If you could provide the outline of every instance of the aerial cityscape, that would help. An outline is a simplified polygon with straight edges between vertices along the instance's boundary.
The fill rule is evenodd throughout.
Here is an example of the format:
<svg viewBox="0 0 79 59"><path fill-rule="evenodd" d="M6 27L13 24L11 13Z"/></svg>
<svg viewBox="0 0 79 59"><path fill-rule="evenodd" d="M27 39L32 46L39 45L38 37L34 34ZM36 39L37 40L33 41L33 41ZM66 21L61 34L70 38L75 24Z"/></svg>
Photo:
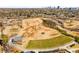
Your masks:
<svg viewBox="0 0 79 59"><path fill-rule="evenodd" d="M38 8L0 8L0 53L79 53L79 8L62 8L59 6L53 8L52 7Z"/></svg>

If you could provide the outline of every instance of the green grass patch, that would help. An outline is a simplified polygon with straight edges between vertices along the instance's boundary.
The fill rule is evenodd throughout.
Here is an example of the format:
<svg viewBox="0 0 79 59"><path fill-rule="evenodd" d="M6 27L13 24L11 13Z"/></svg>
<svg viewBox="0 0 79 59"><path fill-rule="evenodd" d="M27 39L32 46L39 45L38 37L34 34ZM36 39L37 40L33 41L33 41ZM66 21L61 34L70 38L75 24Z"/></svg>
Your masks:
<svg viewBox="0 0 79 59"><path fill-rule="evenodd" d="M68 36L63 35L53 38L42 40L30 40L30 42L29 42L27 47L25 48L30 49L39 49L48 48L52 48L60 46L65 44L73 40L72 39L72 38Z"/></svg>
<svg viewBox="0 0 79 59"><path fill-rule="evenodd" d="M7 43L8 41L8 36L3 34L1 36L4 43Z"/></svg>

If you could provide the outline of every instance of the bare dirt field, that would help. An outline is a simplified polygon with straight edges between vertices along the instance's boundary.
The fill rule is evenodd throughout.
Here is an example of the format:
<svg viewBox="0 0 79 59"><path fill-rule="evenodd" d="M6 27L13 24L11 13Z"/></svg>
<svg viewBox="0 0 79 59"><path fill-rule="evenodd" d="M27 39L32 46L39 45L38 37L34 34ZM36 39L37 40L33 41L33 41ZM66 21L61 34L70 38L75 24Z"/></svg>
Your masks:
<svg viewBox="0 0 79 59"><path fill-rule="evenodd" d="M60 34L57 30L46 27L42 25L42 20L39 18L36 18L32 19L27 19L23 20L23 27L19 33L20 34L22 34L28 38L33 38L31 39L30 40L45 39L53 37L59 36Z"/></svg>
<svg viewBox="0 0 79 59"><path fill-rule="evenodd" d="M64 23L64 27L67 28L73 29L78 28L79 28L79 21L73 20L69 21L71 20L66 20Z"/></svg>
<svg viewBox="0 0 79 59"><path fill-rule="evenodd" d="M52 38L57 37L61 35L57 30L53 29L43 26L41 18L35 18L31 19L24 19L22 23L23 28L18 32L18 36L19 35L25 36L24 37L22 41L23 44L21 45L26 46L26 43L27 45L30 40L42 40Z"/></svg>

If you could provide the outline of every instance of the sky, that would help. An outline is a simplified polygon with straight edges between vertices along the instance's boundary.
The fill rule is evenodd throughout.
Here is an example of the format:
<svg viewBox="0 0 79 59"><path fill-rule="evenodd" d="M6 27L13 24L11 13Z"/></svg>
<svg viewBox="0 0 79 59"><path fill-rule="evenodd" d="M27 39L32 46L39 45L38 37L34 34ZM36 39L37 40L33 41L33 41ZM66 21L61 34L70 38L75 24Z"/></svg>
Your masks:
<svg viewBox="0 0 79 59"><path fill-rule="evenodd" d="M51 6L52 7L58 7L56 6L65 7L79 7L79 0L0 0L0 8L36 8L47 7Z"/></svg>

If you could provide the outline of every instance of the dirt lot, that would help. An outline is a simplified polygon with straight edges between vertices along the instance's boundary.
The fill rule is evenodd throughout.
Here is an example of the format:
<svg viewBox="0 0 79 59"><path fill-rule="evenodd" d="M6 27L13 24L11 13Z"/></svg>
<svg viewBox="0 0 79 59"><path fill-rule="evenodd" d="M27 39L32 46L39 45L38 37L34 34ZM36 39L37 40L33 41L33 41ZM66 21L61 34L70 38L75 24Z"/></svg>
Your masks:
<svg viewBox="0 0 79 59"><path fill-rule="evenodd" d="M66 20L64 23L64 27L67 28L73 29L78 28L79 28L79 21L74 20L70 21L71 20Z"/></svg>
<svg viewBox="0 0 79 59"><path fill-rule="evenodd" d="M35 18L31 19L24 19L22 23L23 28L18 32L18 36L19 35L25 36L24 37L22 41L23 44L21 45L26 46L27 43L31 40L42 40L52 38L57 37L61 35L57 30L53 29L43 26L41 18Z"/></svg>
<svg viewBox="0 0 79 59"><path fill-rule="evenodd" d="M57 30L46 27L42 25L42 20L39 18L35 18L33 19L29 19L23 20L23 29L20 29L22 30L18 33L21 34L22 34L28 38L33 38L30 40L41 39L45 39L53 37L59 36L60 34Z"/></svg>

